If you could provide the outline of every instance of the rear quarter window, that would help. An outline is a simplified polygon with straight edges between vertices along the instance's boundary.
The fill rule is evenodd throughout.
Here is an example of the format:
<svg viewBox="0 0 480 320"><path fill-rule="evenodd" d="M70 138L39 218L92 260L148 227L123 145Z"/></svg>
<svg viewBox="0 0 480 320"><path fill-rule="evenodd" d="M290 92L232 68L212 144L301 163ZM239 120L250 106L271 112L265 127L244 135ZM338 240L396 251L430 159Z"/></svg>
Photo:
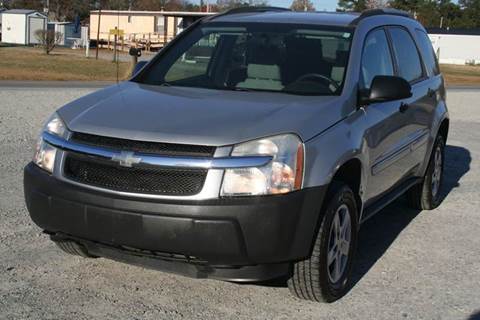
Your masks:
<svg viewBox="0 0 480 320"><path fill-rule="evenodd" d="M420 51L422 55L423 59L429 75L430 76L438 75L439 71L438 62L435 54L430 40L427 34L423 30L416 29L416 33Z"/></svg>

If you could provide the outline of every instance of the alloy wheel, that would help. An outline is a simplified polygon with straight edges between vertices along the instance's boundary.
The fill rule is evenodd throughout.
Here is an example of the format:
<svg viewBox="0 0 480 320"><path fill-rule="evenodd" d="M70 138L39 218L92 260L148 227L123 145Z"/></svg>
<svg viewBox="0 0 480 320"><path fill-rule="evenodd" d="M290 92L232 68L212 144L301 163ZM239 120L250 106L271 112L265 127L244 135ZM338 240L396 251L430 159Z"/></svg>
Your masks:
<svg viewBox="0 0 480 320"><path fill-rule="evenodd" d="M433 162L434 169L432 173L431 185L432 197L434 200L437 197L440 187L441 180L443 168L443 158L442 149L441 145L438 145L435 151L434 160L434 164Z"/></svg>
<svg viewBox="0 0 480 320"><path fill-rule="evenodd" d="M331 282L336 284L342 277L346 268L349 256L351 237L351 221L349 209L346 204L343 204L337 209L330 228L327 263L328 275Z"/></svg>

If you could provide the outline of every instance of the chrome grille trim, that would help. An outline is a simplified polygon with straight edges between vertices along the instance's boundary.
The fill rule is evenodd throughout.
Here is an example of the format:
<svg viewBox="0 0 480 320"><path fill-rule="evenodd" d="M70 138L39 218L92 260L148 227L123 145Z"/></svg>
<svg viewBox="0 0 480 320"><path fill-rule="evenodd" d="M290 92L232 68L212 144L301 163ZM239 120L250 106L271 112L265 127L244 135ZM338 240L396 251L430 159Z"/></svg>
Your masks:
<svg viewBox="0 0 480 320"><path fill-rule="evenodd" d="M196 157L164 156L139 153L134 153L134 155L140 158L139 163L142 164L164 167L187 168L214 169L244 168L255 167L260 167L267 164L272 160L272 156L256 156L234 157L221 157L215 158ZM42 138L48 143L63 150L76 152L108 159L113 159L121 157L122 153L119 151L85 145L64 139L44 131Z"/></svg>

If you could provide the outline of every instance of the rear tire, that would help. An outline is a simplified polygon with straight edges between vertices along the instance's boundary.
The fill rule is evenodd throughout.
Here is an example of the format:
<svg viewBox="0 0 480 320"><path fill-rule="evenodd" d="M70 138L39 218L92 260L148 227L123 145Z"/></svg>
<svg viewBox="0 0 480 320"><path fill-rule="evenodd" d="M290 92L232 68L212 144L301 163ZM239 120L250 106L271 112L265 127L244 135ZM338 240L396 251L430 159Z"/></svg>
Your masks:
<svg viewBox="0 0 480 320"><path fill-rule="evenodd" d="M439 134L436 139L425 175L422 182L412 187L407 194L410 207L421 210L431 210L437 208L441 201L441 188L443 179L445 140L443 136Z"/></svg>
<svg viewBox="0 0 480 320"><path fill-rule="evenodd" d="M291 293L298 298L320 302L332 302L344 296L350 289L352 283L351 278L351 272L357 244L358 224L358 216L356 202L353 191L344 183L333 182L327 197L329 201L326 206L311 256L307 259L294 264L292 277L287 282Z"/></svg>
<svg viewBox="0 0 480 320"><path fill-rule="evenodd" d="M72 241L54 241L58 248L59 248L64 252L71 255L75 255L80 256L86 258L97 258L97 257L90 254L88 252L85 247L82 246Z"/></svg>

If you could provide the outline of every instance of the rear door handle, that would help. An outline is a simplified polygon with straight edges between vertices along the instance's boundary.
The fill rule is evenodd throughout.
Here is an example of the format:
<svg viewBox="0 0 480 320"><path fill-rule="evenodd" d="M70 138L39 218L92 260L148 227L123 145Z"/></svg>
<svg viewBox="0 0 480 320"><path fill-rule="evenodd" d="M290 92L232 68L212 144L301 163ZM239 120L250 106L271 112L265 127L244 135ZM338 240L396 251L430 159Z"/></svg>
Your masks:
<svg viewBox="0 0 480 320"><path fill-rule="evenodd" d="M409 104L402 102L399 108L399 111L402 113L406 112L408 110L409 106Z"/></svg>

